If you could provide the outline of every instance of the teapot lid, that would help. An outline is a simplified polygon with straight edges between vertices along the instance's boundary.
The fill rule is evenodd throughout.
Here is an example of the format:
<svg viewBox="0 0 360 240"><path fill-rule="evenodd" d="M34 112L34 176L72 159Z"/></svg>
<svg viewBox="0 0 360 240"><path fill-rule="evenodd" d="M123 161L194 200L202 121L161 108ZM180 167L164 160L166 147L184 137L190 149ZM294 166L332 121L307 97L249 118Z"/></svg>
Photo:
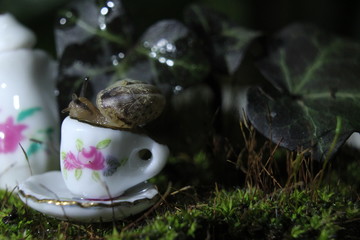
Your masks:
<svg viewBox="0 0 360 240"><path fill-rule="evenodd" d="M36 41L36 37L34 33L27 28L22 25L9 13L0 14L0 52L13 50L21 48L31 48L35 45Z"/></svg>

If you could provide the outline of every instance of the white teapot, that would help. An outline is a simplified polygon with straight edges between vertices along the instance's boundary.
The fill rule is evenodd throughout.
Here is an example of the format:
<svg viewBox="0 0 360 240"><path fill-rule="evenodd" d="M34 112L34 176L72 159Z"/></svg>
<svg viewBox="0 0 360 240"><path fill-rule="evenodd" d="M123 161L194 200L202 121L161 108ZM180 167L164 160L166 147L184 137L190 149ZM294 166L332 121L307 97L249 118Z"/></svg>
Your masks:
<svg viewBox="0 0 360 240"><path fill-rule="evenodd" d="M57 168L58 164L59 127L59 119L55 93L56 62L43 51L32 49L36 41L35 35L30 30L19 24L11 14L0 14L0 189L13 190L17 185L30 176Z"/></svg>

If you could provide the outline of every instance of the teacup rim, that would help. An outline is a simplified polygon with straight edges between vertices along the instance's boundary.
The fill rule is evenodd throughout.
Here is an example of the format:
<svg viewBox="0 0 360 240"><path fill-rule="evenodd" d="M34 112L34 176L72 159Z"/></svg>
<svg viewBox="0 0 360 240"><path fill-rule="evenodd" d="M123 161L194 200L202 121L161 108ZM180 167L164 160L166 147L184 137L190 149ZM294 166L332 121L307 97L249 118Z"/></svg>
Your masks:
<svg viewBox="0 0 360 240"><path fill-rule="evenodd" d="M77 121L81 123L87 124L94 127L105 129L116 130L129 132L142 135L148 135L146 130L143 128L138 126L133 128L126 128L106 127L99 124L96 124L92 122L84 120L80 120L80 119L69 116L68 116L63 120L69 119Z"/></svg>

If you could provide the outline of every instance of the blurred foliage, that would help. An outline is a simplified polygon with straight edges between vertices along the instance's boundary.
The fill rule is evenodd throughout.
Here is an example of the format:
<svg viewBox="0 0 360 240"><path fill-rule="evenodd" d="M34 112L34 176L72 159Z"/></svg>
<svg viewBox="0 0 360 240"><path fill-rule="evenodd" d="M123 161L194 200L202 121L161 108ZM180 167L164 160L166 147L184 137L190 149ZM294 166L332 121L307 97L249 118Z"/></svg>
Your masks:
<svg viewBox="0 0 360 240"><path fill-rule="evenodd" d="M152 24L161 19L171 18L180 19L183 13L182 10L188 5L192 3L198 3L207 5L207 6L225 14L239 24L245 27L260 30L265 32L277 30L295 21L301 21L310 22L324 29L333 33L355 38L360 38L360 2L357 1L350 3L346 1L334 0L317 0L291 1L281 0L271 1L249 0L225 0L221 1L213 0L190 0L178 1L156 0L152 1L140 0L125 0L124 3L128 11L140 34L148 27ZM54 44L51 37L53 22L56 15L56 10L71 0L54 0L50 1L42 0L0 0L0 13L9 12L13 14L22 22L35 31L39 39L38 47L47 49L54 53Z"/></svg>

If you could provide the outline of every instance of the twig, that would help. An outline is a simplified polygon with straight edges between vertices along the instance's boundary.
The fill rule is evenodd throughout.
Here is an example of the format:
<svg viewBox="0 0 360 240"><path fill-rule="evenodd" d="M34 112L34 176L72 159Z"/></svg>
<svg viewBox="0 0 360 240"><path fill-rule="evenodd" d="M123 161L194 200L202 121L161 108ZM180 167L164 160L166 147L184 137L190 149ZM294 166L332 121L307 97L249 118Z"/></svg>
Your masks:
<svg viewBox="0 0 360 240"><path fill-rule="evenodd" d="M315 177L314 180L317 181L316 188L319 188L324 176L324 172L326 169L329 161L333 152L336 147L337 142L339 137L341 133L342 125L342 118L339 116L337 116L336 121L335 135L331 144L325 156L322 168L319 172Z"/></svg>
<svg viewBox="0 0 360 240"><path fill-rule="evenodd" d="M130 228L137 224L139 222L148 217L153 211L159 207L162 202L164 202L167 197L170 193L171 187L172 187L172 183L170 182L167 187L166 191L165 191L164 195L162 195L160 200L152 207L141 216L131 223L124 227L121 231L121 232L125 231Z"/></svg>
<svg viewBox="0 0 360 240"><path fill-rule="evenodd" d="M39 185L47 191L54 195L57 200L59 201L60 199L58 195L53 191L46 186L42 184ZM63 213L65 219L66 218L69 222L69 219L65 211L64 206L60 205Z"/></svg>
<svg viewBox="0 0 360 240"><path fill-rule="evenodd" d="M31 167L28 156L26 152L20 142L19 145L21 148L25 156L25 158L27 162L30 172L30 176L32 176L33 175Z"/></svg>
<svg viewBox="0 0 360 240"><path fill-rule="evenodd" d="M179 193L187 190L193 188L192 186L186 186L182 188L171 193L169 194L172 196L173 196Z"/></svg>

